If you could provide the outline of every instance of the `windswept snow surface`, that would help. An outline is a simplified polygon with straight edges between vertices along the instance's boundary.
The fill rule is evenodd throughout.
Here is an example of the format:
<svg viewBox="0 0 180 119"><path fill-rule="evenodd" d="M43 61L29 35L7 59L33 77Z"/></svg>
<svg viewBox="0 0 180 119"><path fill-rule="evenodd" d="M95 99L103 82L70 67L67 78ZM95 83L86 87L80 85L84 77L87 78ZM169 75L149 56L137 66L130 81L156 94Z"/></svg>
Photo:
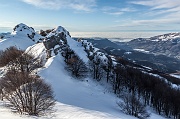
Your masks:
<svg viewBox="0 0 180 119"><path fill-rule="evenodd" d="M55 106L55 112L49 115L45 116L38 117L25 115L20 115L16 113L11 112L11 110L9 108L5 107L5 102L4 104L1 100L0 103L0 118L3 119L120 119L122 118L117 118L112 116L108 114L102 113L97 111L93 111L74 106L61 103L58 102Z"/></svg>
<svg viewBox="0 0 180 119"><path fill-rule="evenodd" d="M45 63L46 57L46 50L44 45L42 44L44 43L38 43L36 44L31 46L26 49L25 52L32 55L33 56L35 57L33 58L38 58L43 60Z"/></svg>
<svg viewBox="0 0 180 119"><path fill-rule="evenodd" d="M22 35L10 35L12 36L6 39L2 39L4 40L0 41L0 50L4 50L9 47L12 46L16 46L16 47L21 49L24 50L31 45L32 45L35 43L27 37Z"/></svg>
<svg viewBox="0 0 180 119"><path fill-rule="evenodd" d="M73 51L74 51L86 64L89 60L87 56L87 54L84 50L84 47L83 47L81 42L78 42L73 39L68 35L67 34L67 38L66 36L68 44Z"/></svg>

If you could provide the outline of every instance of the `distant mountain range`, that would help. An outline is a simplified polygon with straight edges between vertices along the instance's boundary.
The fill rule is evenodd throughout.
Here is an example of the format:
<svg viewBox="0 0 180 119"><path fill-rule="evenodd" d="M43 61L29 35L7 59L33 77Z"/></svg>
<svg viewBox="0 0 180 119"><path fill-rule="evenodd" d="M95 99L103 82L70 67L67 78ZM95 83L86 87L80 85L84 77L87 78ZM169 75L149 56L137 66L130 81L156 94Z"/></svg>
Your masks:
<svg viewBox="0 0 180 119"><path fill-rule="evenodd" d="M133 40L129 42L128 41L128 45L132 47L134 49L138 49L142 51L146 51L150 53L152 53L158 55L164 55L169 57L173 57L179 59L180 59L180 33L167 33L169 34L165 34L156 36L149 38L138 38Z"/></svg>
<svg viewBox="0 0 180 119"><path fill-rule="evenodd" d="M179 71L180 71L180 59L179 61L180 50L179 33L170 33L168 34L161 35L153 37L152 37L148 39L142 38L135 39L131 41L127 42L113 42L105 38L84 38L84 39L89 41L89 42L93 43L94 46L111 55L122 57L132 62L159 70L159 71L173 73ZM148 50L152 48L157 47L157 50ZM164 51L165 48L167 52L162 52ZM79 38L75 38L76 40Z"/></svg>

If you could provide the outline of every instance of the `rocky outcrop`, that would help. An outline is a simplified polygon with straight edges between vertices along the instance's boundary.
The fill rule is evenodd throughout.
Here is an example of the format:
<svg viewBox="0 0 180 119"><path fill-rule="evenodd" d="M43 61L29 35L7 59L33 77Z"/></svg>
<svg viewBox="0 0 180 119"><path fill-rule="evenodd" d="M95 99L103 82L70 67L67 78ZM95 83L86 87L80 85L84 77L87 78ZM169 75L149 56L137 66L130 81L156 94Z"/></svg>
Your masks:
<svg viewBox="0 0 180 119"><path fill-rule="evenodd" d="M50 32L51 33L47 34L43 41L43 43L46 49L47 54L47 58L51 57L52 55L53 52L55 55L58 53L58 49L59 50L66 46L67 45L67 41L66 36L69 35L69 32L64 29L64 28L60 26L58 27Z"/></svg>
<svg viewBox="0 0 180 119"><path fill-rule="evenodd" d="M47 50L49 50L53 48L57 45L62 45L62 41L64 41L64 44L67 40L66 39L66 35L62 32L56 35L53 35L49 37L44 39L43 42L44 45Z"/></svg>

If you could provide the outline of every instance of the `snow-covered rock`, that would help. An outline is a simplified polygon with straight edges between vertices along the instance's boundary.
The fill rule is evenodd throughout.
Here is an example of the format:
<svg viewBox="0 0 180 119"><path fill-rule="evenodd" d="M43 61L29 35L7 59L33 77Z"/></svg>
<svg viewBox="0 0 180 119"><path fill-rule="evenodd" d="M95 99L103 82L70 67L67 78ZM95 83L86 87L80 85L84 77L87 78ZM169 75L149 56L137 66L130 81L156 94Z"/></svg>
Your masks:
<svg viewBox="0 0 180 119"><path fill-rule="evenodd" d="M57 36L58 34L63 32L65 35L69 35L70 36L69 32L63 27L61 26L59 26L54 29L53 30L53 31L49 33L46 37L51 37L53 35Z"/></svg>

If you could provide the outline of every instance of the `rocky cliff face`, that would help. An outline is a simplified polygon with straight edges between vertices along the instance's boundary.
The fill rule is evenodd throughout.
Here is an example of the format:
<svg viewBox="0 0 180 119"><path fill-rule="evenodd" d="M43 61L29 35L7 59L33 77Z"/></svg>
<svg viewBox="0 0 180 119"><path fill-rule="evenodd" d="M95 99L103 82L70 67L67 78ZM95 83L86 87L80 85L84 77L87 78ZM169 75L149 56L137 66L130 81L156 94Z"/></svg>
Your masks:
<svg viewBox="0 0 180 119"><path fill-rule="evenodd" d="M141 38L135 39L127 43L133 48L136 49L143 49L150 52L151 53L153 53L159 55L165 55L170 57L174 57L178 59L180 59L180 33L168 33L170 34L166 34L153 37L149 38Z"/></svg>

